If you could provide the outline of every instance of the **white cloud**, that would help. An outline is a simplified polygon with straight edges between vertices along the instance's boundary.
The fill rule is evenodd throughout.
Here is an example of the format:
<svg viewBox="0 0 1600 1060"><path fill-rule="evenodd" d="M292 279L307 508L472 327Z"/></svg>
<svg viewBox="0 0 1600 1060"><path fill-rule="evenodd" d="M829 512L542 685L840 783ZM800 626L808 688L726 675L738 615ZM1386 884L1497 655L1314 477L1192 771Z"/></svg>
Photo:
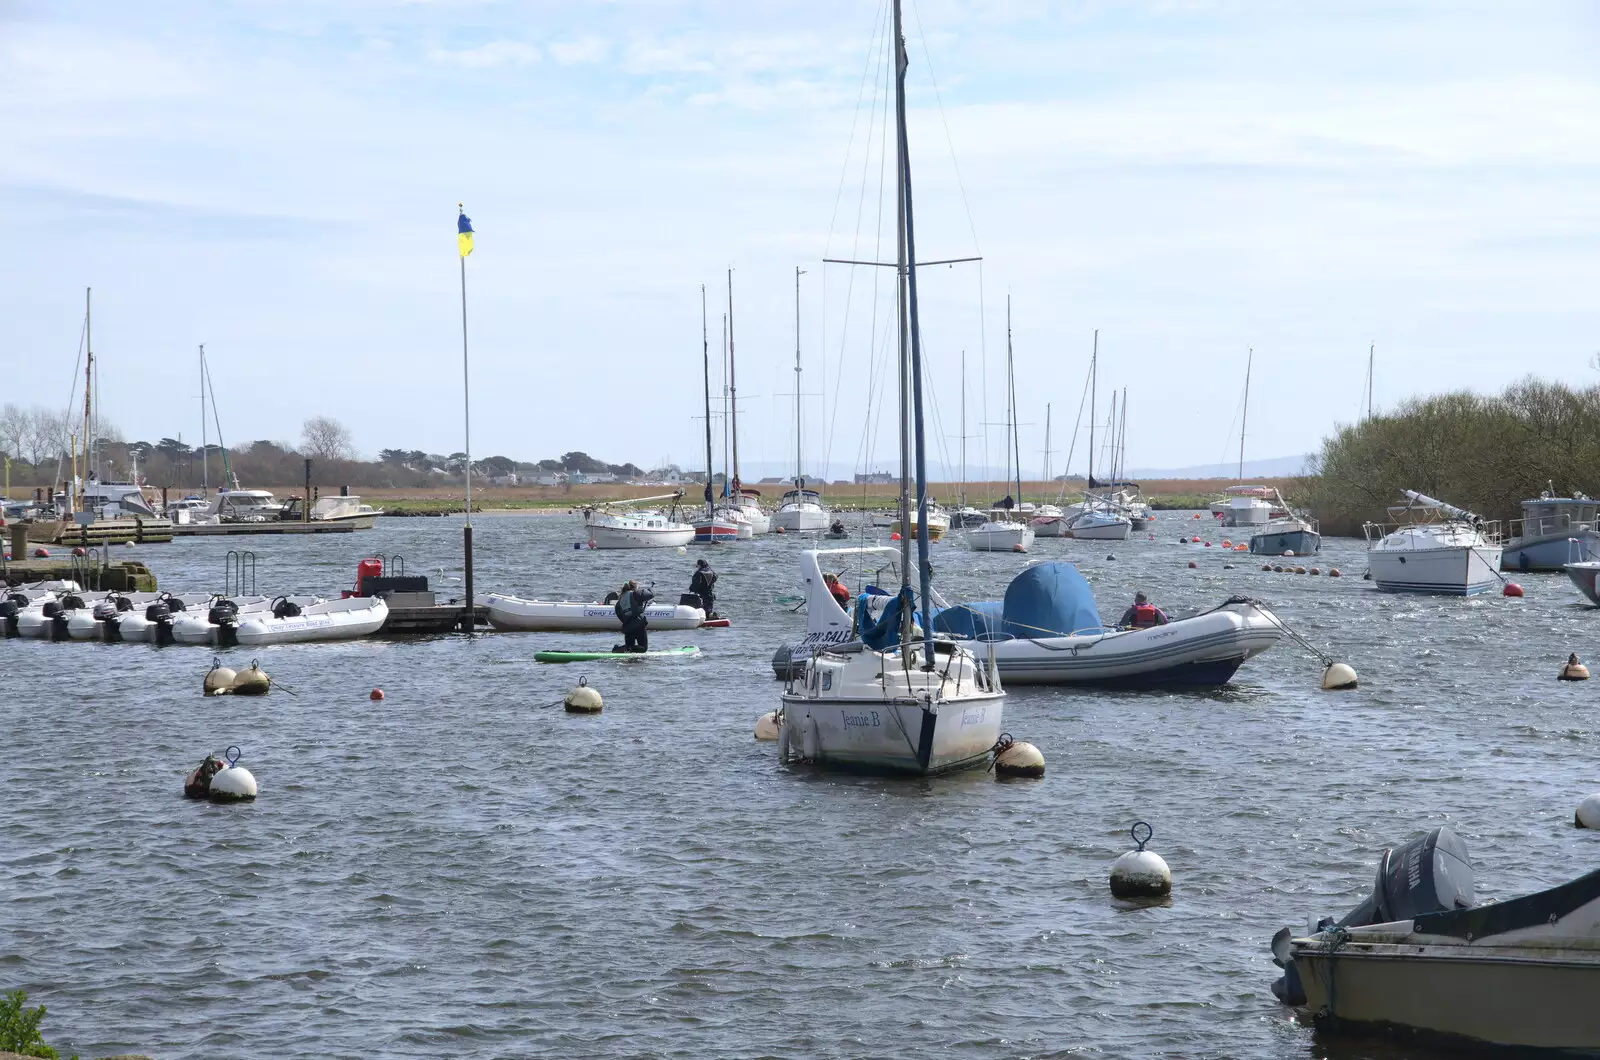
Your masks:
<svg viewBox="0 0 1600 1060"><path fill-rule="evenodd" d="M540 58L540 50L534 45L525 42L508 40L496 40L475 47L460 49L434 48L427 53L429 61L437 64L457 66L470 69L489 69L501 67L525 67L538 62Z"/></svg>

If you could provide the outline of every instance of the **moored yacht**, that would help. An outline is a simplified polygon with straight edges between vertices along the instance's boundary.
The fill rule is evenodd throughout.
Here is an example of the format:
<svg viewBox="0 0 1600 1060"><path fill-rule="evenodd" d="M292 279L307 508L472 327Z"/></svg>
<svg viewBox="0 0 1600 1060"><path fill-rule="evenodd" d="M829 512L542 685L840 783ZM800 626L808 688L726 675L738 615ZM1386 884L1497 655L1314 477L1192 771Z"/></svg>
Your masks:
<svg viewBox="0 0 1600 1060"><path fill-rule="evenodd" d="M584 509L584 524L589 533L590 548L609 549L685 546L695 539L696 527L676 519L676 508L670 514L651 509L637 510L627 507L613 511L605 503ZM644 503L657 500L679 500L683 495L681 490L673 494L643 498L623 504Z"/></svg>
<svg viewBox="0 0 1600 1060"><path fill-rule="evenodd" d="M1407 505L1390 507L1390 515L1408 521L1390 524L1365 523L1370 574L1376 587L1382 591L1472 595L1483 592L1497 583L1502 551L1497 523L1486 522L1472 513L1414 491L1406 490Z"/></svg>
<svg viewBox="0 0 1600 1060"><path fill-rule="evenodd" d="M1539 498L1522 501L1523 518L1510 522L1510 539L1506 542L1502 558L1502 569L1524 571L1547 571L1563 569L1566 565L1600 560L1600 526L1597 522L1597 501L1576 490L1571 497L1556 496L1552 484Z"/></svg>
<svg viewBox="0 0 1600 1060"><path fill-rule="evenodd" d="M1067 518L1066 527L1067 535L1075 539L1092 540L1128 540L1133 525L1127 515L1102 501L1088 500L1078 512Z"/></svg>
<svg viewBox="0 0 1600 1060"><path fill-rule="evenodd" d="M784 492L778 509L771 517L771 524L774 529L786 532L814 532L827 529L831 521L831 516L821 503L821 496L817 491L805 488L803 479L797 479L797 488Z"/></svg>
<svg viewBox="0 0 1600 1060"><path fill-rule="evenodd" d="M1034 544L1035 532L1032 526L1023 518L1006 509L991 509L985 522L967 531L967 540L971 550L982 551L1025 552Z"/></svg>

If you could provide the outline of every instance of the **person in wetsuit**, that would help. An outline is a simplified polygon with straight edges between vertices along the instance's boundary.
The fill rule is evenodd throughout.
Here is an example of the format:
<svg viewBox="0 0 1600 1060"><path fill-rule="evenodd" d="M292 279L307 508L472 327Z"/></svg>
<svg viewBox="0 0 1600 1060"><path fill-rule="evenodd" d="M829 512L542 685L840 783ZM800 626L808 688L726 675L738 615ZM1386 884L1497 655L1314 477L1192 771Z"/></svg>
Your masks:
<svg viewBox="0 0 1600 1060"><path fill-rule="evenodd" d="M620 622L624 638L624 645L614 646L613 651L643 653L648 651L648 626L645 610L655 595L651 589L639 586L636 581L630 580L624 586L614 606L615 612Z"/></svg>
<svg viewBox="0 0 1600 1060"><path fill-rule="evenodd" d="M708 619L716 617L714 612L715 594L714 589L717 577L706 559L701 558L696 561L696 569L692 577L689 592L700 597L705 614Z"/></svg>

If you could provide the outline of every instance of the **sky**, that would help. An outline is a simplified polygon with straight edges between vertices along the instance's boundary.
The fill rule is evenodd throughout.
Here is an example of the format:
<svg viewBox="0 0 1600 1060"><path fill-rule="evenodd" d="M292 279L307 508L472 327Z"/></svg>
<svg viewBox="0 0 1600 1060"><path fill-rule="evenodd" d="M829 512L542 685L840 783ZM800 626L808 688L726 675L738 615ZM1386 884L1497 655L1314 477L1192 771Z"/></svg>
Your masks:
<svg viewBox="0 0 1600 1060"><path fill-rule="evenodd" d="M448 453L463 449L461 273L453 235L460 201L479 233L466 265L473 456L550 457L575 448L616 463L704 465L701 285L707 285L718 467L722 464L721 332L731 268L741 453L746 478L793 466L797 266L805 469L834 478L895 465L888 270L823 263L826 257L893 260L893 191L882 174L885 7L877 1L492 3L473 0L173 0L152 4L0 0L0 401L66 407L82 330L84 289L92 286L102 412L130 438L199 437L197 345L206 344L224 439L296 441L308 416L339 418L367 456L389 447ZM1154 469L1234 459L1247 355L1253 349L1246 452L1261 459L1308 452L1363 409L1369 345L1374 344L1376 404L1462 387L1490 393L1529 373L1589 386L1600 333L1600 7L1591 3L1399 2L907 0L908 109L919 259L982 258L919 271L933 477L955 477L965 428L968 468L1003 462L1009 296L1020 459L1029 475L1042 473L1048 417L1053 472L1086 470L1085 377L1098 328L1097 424L1127 387L1126 463Z"/></svg>

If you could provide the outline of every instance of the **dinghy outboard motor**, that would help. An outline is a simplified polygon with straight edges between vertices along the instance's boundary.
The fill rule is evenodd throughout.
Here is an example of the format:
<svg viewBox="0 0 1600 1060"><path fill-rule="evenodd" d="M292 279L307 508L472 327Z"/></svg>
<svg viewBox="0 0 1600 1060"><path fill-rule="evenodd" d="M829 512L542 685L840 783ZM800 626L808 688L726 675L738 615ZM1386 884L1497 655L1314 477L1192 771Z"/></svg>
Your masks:
<svg viewBox="0 0 1600 1060"><path fill-rule="evenodd" d="M684 593L680 595L679 605L700 609L704 609L704 602L701 596L697 593Z"/></svg>
<svg viewBox="0 0 1600 1060"><path fill-rule="evenodd" d="M58 600L48 602L44 605L44 613L49 620L49 630L48 639L54 642L70 640L68 628L68 611L83 609L85 604L81 597L74 594L67 594Z"/></svg>
<svg viewBox="0 0 1600 1060"><path fill-rule="evenodd" d="M155 601L146 607L145 617L153 626L151 641L158 645L170 645L174 643L172 631L172 615L175 610L180 611L184 610L183 602L165 593Z"/></svg>
<svg viewBox="0 0 1600 1060"><path fill-rule="evenodd" d="M9 593L0 604L0 625L3 625L3 638L8 639L14 639L20 636L18 628L18 616L21 610L28 605L27 597L18 593Z"/></svg>
<svg viewBox="0 0 1600 1060"><path fill-rule="evenodd" d="M92 610L92 616L98 626L102 639L109 642L120 639L117 623L120 597L108 597L95 603Z"/></svg>
<svg viewBox="0 0 1600 1060"><path fill-rule="evenodd" d="M1315 934L1333 928L1349 928L1411 920L1423 914L1469 908L1475 904L1473 871L1465 843L1448 826L1442 826L1399 847L1386 849L1380 858L1373 893L1338 922L1326 916L1316 924ZM1291 929L1283 928L1273 936L1271 947L1274 962L1286 973L1272 984L1273 993L1285 1004L1299 1006L1307 1000L1291 954Z"/></svg>
<svg viewBox="0 0 1600 1060"><path fill-rule="evenodd" d="M208 612L208 622L217 627L217 645L225 647L237 646L238 606L235 601L225 598L219 598L213 603Z"/></svg>
<svg viewBox="0 0 1600 1060"><path fill-rule="evenodd" d="M301 607L286 597L280 597L274 600L272 607L272 613L274 617L279 619L299 616L301 612Z"/></svg>

